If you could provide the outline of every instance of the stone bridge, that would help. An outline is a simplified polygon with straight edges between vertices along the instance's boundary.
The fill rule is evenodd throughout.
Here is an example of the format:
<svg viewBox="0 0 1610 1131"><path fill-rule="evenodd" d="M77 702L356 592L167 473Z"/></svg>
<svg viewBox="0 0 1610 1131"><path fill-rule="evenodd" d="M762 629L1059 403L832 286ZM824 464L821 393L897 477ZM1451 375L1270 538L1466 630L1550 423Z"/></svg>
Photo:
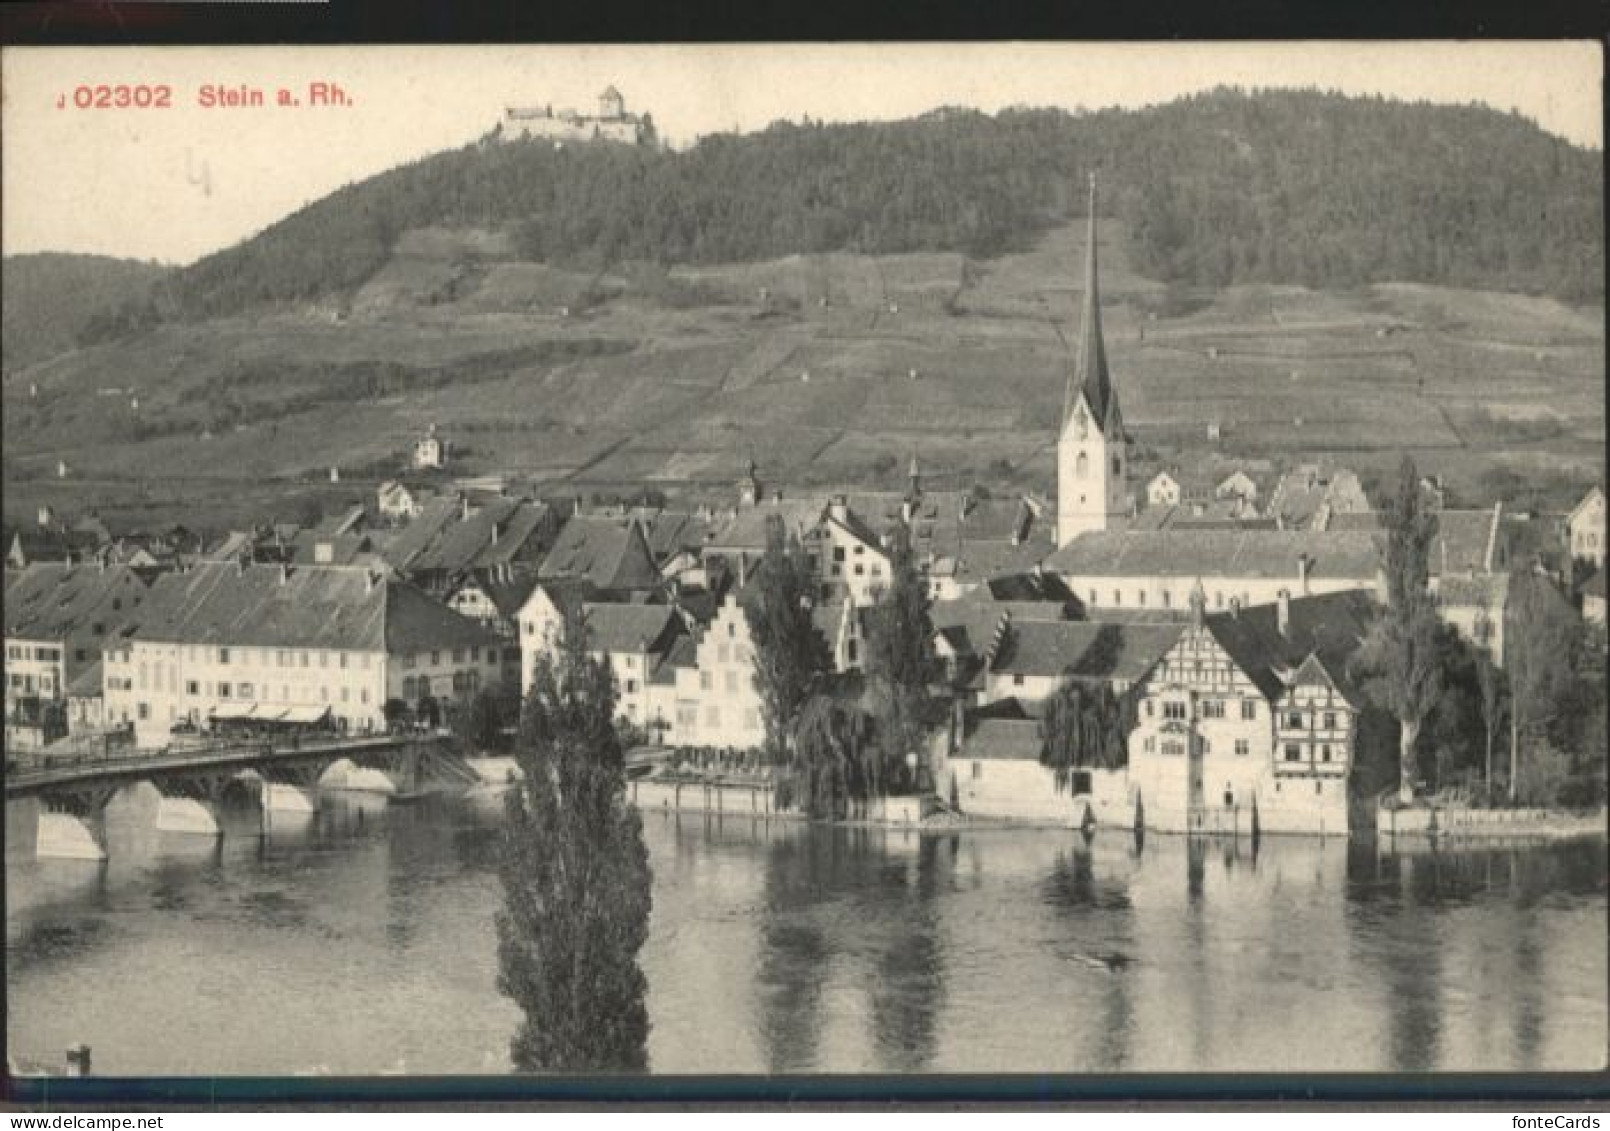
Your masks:
<svg viewBox="0 0 1610 1131"><path fill-rule="evenodd" d="M432 784L470 785L481 779L441 738L391 735L286 744L257 741L122 755L82 756L10 771L6 774L7 853L101 859L107 857L102 818L107 805L120 793L143 784L154 788L159 797L156 819L159 830L218 836L217 807L233 792L244 793L266 817L272 811L312 812L315 786L322 783L407 797Z"/></svg>

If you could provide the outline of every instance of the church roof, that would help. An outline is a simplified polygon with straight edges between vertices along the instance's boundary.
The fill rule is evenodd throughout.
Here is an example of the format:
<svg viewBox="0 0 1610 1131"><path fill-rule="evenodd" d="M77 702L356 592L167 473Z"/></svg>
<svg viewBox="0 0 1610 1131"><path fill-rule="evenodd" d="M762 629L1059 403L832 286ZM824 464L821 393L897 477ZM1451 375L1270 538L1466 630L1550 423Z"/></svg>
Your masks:
<svg viewBox="0 0 1610 1131"><path fill-rule="evenodd" d="M1095 181L1091 175L1085 284L1080 332L1069 374L1062 424L1066 426L1082 394L1088 402L1097 428L1105 428L1116 407L1101 328L1099 291L1097 273L1097 243Z"/></svg>

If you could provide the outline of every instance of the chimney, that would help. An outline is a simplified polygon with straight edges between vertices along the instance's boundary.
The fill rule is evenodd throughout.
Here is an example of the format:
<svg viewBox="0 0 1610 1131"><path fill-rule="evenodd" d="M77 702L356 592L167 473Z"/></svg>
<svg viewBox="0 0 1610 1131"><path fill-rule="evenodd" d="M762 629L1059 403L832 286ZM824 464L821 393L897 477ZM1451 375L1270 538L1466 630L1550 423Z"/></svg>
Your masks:
<svg viewBox="0 0 1610 1131"><path fill-rule="evenodd" d="M1282 588L1277 594L1277 624L1279 632L1283 637L1289 635L1290 592Z"/></svg>
<svg viewBox="0 0 1610 1131"><path fill-rule="evenodd" d="M1309 578L1312 562L1306 551L1299 553L1297 561L1299 582L1301 592L1306 595L1310 590Z"/></svg>

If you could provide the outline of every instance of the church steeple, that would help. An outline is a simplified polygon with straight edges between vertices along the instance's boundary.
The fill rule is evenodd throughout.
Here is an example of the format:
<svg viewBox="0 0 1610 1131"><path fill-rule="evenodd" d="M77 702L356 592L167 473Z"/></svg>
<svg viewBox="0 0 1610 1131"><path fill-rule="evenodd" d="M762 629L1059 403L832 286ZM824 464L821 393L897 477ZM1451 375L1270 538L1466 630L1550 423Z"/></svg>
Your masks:
<svg viewBox="0 0 1610 1131"><path fill-rule="evenodd" d="M1096 179L1093 172L1089 178L1089 193L1087 227L1087 249L1080 332L1068 378L1062 424L1064 428L1074 413L1082 392L1098 427L1105 429L1117 407L1106 356L1100 314L1096 212Z"/></svg>
<svg viewBox="0 0 1610 1131"><path fill-rule="evenodd" d="M1081 326L1069 370L1057 446L1058 479L1057 542L1064 546L1083 533L1113 529L1124 524L1131 506L1127 486L1127 441L1102 335L1098 269L1095 177L1090 178L1085 275Z"/></svg>

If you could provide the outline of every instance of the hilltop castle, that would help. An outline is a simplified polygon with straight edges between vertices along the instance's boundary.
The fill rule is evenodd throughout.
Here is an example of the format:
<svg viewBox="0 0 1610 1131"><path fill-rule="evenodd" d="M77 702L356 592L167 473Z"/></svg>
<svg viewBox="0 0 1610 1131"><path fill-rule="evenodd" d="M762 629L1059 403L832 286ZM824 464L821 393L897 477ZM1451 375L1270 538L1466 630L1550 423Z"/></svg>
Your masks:
<svg viewBox="0 0 1610 1131"><path fill-rule="evenodd" d="M504 142L532 138L565 141L606 141L635 144L645 139L649 126L646 116L626 113L623 98L615 87L610 86L599 95L597 115L586 115L572 109L562 109L556 112L552 106L506 107L498 128L498 135Z"/></svg>

